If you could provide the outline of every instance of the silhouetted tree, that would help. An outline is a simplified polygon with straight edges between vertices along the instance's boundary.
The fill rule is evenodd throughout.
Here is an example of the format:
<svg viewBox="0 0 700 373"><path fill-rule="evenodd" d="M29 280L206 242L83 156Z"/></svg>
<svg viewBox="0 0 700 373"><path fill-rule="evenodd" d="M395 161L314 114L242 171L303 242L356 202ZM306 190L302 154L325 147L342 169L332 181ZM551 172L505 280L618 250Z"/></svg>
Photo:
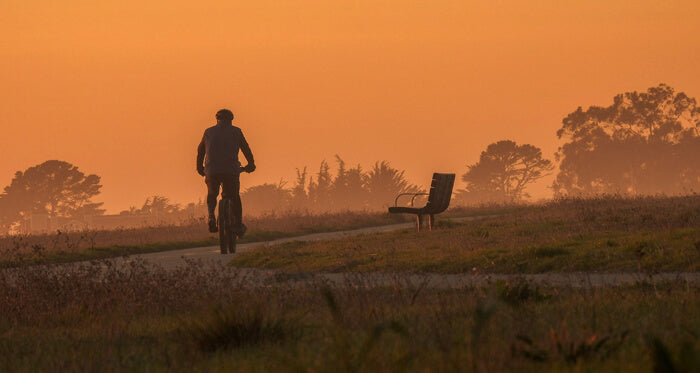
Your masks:
<svg viewBox="0 0 700 373"><path fill-rule="evenodd" d="M292 197L292 193L289 189L285 188L285 183L281 180L279 184L271 184L267 183L247 188L241 195L242 202L244 207L245 214L256 214L281 210L282 211L289 209Z"/></svg>
<svg viewBox="0 0 700 373"><path fill-rule="evenodd" d="M140 213L140 209L139 209L134 206L130 206L128 210L126 210L120 211L119 215L131 215L138 214Z"/></svg>
<svg viewBox="0 0 700 373"><path fill-rule="evenodd" d="M331 193L332 179L330 172L330 168L327 162L325 160L320 163L319 171L316 176L316 179L310 179L308 186L308 196L310 208L314 210L331 210L333 206L333 202Z"/></svg>
<svg viewBox="0 0 700 373"><path fill-rule="evenodd" d="M614 97L613 104L607 107L590 106L585 112L581 107L563 119L563 126L557 133L558 138L569 140L558 150L557 157L560 162L560 170L553 185L556 194L588 194L606 192L641 193L679 193L697 190L700 183L700 141L699 137L700 111L695 100L682 93L677 93L669 86L662 84L642 92L627 92Z"/></svg>
<svg viewBox="0 0 700 373"><path fill-rule="evenodd" d="M417 187L408 183L404 176L404 172L390 167L387 161L377 162L370 172L364 173L360 165L352 168L347 168L343 159L336 155L338 170L335 177L331 174L329 165L325 160L321 162L318 173L313 177L307 179L307 168L297 169L297 179L295 184L291 189L285 187L285 183L260 185L249 188L242 194L244 205L244 212L253 214L278 210L288 210L329 211L367 209L380 209L390 204L397 194L404 192L414 192L419 191Z"/></svg>
<svg viewBox="0 0 700 373"><path fill-rule="evenodd" d="M375 162L373 168L366 174L365 185L368 192L368 204L370 208L375 209L381 208L392 205L394 200L398 194L405 193L418 192L420 188L409 183L404 176L405 171L400 171L390 166L388 161Z"/></svg>
<svg viewBox="0 0 700 373"><path fill-rule="evenodd" d="M368 193L365 187L365 177L359 164L355 168L345 169L345 162L336 154L336 160L338 163L338 171L332 185L332 194L335 206L339 209L365 209L366 203Z"/></svg>
<svg viewBox="0 0 700 373"><path fill-rule="evenodd" d="M295 185L291 188L291 200L290 204L292 209L300 210L308 208L307 180L307 168L305 167L301 171L297 167L296 171L297 177Z"/></svg>
<svg viewBox="0 0 700 373"><path fill-rule="evenodd" d="M524 191L529 184L547 175L554 167L551 161L544 159L540 149L530 144L518 145L509 139L490 144L481 154L478 162L468 167L468 171L461 177L467 184L466 188L458 193L458 199L464 202L512 202L521 200L529 195Z"/></svg>
<svg viewBox="0 0 700 373"><path fill-rule="evenodd" d="M201 199L198 201L189 203L181 209L181 211L186 219L195 219L198 217L202 217L206 215L207 211L207 207L205 202Z"/></svg>
<svg viewBox="0 0 700 373"><path fill-rule="evenodd" d="M92 215L103 214L104 210L100 208L103 203L95 203L90 200L99 194L101 188L99 175L86 175L75 166L67 162L55 160L49 160L39 165L31 167L23 172L17 171L10 185L4 188L4 192L0 197L0 224L5 230L14 224L28 218L31 213L47 214L52 217L80 217L84 215Z"/></svg>
<svg viewBox="0 0 700 373"><path fill-rule="evenodd" d="M168 215L177 213L181 211L180 205L171 203L167 197L155 195L147 198L143 205L138 211L138 213L146 214L159 215Z"/></svg>

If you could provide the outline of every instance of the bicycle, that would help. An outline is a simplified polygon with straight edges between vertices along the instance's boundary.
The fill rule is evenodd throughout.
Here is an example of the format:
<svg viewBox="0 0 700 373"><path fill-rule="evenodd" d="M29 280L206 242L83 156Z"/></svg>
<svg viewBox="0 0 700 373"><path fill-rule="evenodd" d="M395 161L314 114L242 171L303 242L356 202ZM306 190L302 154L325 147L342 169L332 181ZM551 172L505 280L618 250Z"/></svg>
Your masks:
<svg viewBox="0 0 700 373"><path fill-rule="evenodd" d="M228 196L224 198L222 193L222 197L219 201L218 206L218 215L217 219L219 234L220 248L221 254L235 254L238 234L241 234L233 228L238 227L239 223L233 213L233 205L234 203L232 197ZM240 168L241 173L246 172L244 167Z"/></svg>

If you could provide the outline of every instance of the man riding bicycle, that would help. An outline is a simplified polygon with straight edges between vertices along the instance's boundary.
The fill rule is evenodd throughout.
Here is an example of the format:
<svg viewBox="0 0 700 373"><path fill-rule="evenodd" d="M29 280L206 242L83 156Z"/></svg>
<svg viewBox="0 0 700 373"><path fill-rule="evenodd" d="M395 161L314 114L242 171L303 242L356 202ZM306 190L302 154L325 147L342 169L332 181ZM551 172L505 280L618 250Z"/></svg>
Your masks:
<svg viewBox="0 0 700 373"><path fill-rule="evenodd" d="M240 180L241 164L238 159L239 150L243 153L248 163L243 170L247 172L253 172L256 168L251 150L240 128L233 126L232 121L235 117L229 109L221 109L216 114L217 124L205 130L202 140L198 147L197 162L197 172L204 177L208 188L207 202L209 217L208 223L210 232L214 233L218 231L215 213L219 188L222 187L222 198L232 197L233 203L233 212L239 225L233 229L241 236L245 233L245 227L242 223L242 207L240 197Z"/></svg>

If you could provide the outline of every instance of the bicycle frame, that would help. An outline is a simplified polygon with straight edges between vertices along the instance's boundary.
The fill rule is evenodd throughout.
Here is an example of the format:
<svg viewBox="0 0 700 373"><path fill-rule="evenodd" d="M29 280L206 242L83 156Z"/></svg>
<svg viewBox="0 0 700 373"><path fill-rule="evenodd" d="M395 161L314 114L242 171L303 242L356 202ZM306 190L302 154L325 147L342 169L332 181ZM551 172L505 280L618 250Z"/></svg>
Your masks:
<svg viewBox="0 0 700 373"><path fill-rule="evenodd" d="M240 225L233 213L233 206L234 202L232 197L228 196L225 198L222 197L219 201L218 208L218 223L220 247L221 254L232 254L236 252L237 237L238 233L235 228L236 228ZM240 173L246 172L242 166L240 170Z"/></svg>

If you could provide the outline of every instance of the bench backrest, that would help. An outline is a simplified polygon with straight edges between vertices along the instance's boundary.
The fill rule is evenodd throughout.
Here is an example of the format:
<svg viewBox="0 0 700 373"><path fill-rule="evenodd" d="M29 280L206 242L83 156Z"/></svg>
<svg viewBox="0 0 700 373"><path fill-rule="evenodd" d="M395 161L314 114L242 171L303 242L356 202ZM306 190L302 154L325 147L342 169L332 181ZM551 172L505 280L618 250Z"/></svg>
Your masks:
<svg viewBox="0 0 700 373"><path fill-rule="evenodd" d="M437 214L446 210L450 202L455 178L455 174L450 174L434 173L431 184L428 200L428 202L425 207L425 212L432 214Z"/></svg>

